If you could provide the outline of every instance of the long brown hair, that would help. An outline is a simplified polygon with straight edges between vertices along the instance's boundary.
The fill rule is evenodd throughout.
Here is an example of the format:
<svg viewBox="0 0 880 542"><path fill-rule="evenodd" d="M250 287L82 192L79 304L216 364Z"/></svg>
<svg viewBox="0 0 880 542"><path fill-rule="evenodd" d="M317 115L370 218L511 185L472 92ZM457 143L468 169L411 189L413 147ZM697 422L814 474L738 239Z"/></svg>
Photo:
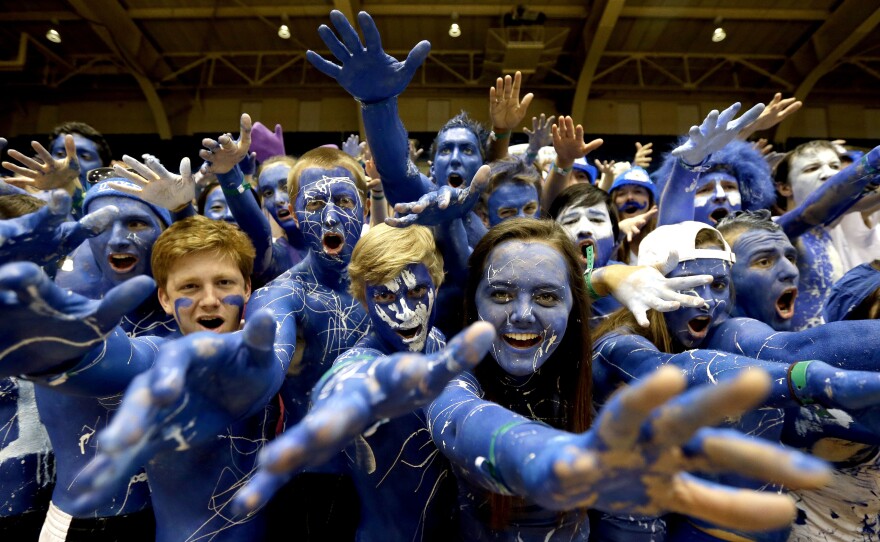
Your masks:
<svg viewBox="0 0 880 542"><path fill-rule="evenodd" d="M541 242L555 249L565 261L573 303L565 333L558 347L542 367L536 395L545 394L549 397L558 391L563 413L555 428L578 433L588 430L592 422L592 371L591 366L592 348L589 324L591 311L589 298L581 272L578 256L565 230L554 221L519 218L507 220L490 229L477 245L470 257L464 304L466 324L478 320L475 300L478 286L483 276L488 258L494 248L508 241L524 241ZM515 410L515 406L502 399L503 384L497 377L499 368L494 360L486 360L477 367L475 374L484 392L484 399L495 402L508 409ZM511 506L522 503L522 499L492 493L490 500L492 528L500 529L508 524ZM532 417L529 412L517 412L523 416Z"/></svg>
<svg viewBox="0 0 880 542"><path fill-rule="evenodd" d="M642 336L656 346L662 353L673 353L673 342L662 314L652 309L647 312L649 326L645 328L638 324L635 317L627 308L623 307L610 315L599 324L595 331L596 336L600 338L608 333L615 332Z"/></svg>

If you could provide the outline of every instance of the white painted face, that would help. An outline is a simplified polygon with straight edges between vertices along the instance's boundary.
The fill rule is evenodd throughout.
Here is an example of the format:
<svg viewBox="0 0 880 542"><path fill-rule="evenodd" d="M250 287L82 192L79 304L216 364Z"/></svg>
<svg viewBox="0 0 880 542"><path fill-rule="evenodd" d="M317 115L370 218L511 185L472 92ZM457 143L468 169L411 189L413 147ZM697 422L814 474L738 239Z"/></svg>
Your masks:
<svg viewBox="0 0 880 542"><path fill-rule="evenodd" d="M828 148L821 148L814 151L810 151L798 154L792 160L788 179L792 189L792 196L796 205L801 204L809 195L820 187L828 179L841 170L841 163L836 152Z"/></svg>
<svg viewBox="0 0 880 542"><path fill-rule="evenodd" d="M582 260L582 264L586 265L586 246L592 246L595 252L594 261L594 266L599 267L606 265L611 256L614 244L613 229L607 205L603 202L589 207L575 205L563 208L555 220L561 225L575 245Z"/></svg>
<svg viewBox="0 0 880 542"><path fill-rule="evenodd" d="M423 351L432 324L435 289L430 273L423 263L409 265L397 276L383 284L376 285L366 284L367 305L375 333L394 351L406 351L419 352Z"/></svg>

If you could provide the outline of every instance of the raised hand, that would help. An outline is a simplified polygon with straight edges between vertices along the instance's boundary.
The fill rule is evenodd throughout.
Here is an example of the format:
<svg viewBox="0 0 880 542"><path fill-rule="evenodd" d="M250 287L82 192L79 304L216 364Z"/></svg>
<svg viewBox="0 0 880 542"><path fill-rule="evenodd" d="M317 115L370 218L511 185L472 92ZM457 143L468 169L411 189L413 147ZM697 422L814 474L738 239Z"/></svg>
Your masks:
<svg viewBox="0 0 880 542"><path fill-rule="evenodd" d="M140 276L127 281L110 290L101 300L91 300L56 286L37 265L29 262L15 262L0 267L0 311L4 316L3 333L0 333L0 376L40 373L46 373L70 361L81 357L104 339L119 323L123 316L136 308L154 291L155 283L150 277Z"/></svg>
<svg viewBox="0 0 880 542"><path fill-rule="evenodd" d="M205 148L199 151L199 155L205 162L201 168L204 174L212 173L216 175L229 172L246 157L250 146L252 125L250 116L245 112L240 119L240 132L239 139L235 140L229 133L220 136L216 141L209 138L203 139L202 143Z"/></svg>
<svg viewBox="0 0 880 542"><path fill-rule="evenodd" d="M521 72L517 71L512 79L510 75L497 78L495 87L490 87L489 98L489 115L494 131L499 132L511 131L521 123L534 96L532 93L527 93L520 102L519 97L522 77Z"/></svg>
<svg viewBox="0 0 880 542"><path fill-rule="evenodd" d="M62 190L56 190L51 193L48 204L34 212L12 219L0 221L0 264L21 260L33 262L50 268L84 241L99 234L107 228L118 214L118 209L114 206L107 206L87 215L78 221L67 221L71 208L71 196Z"/></svg>
<svg viewBox="0 0 880 542"><path fill-rule="evenodd" d="M631 312L641 326L648 327L647 310L651 309L662 312L674 311L681 307L701 307L705 302L701 297L680 293L711 283L713 279L711 275L700 275L672 278L666 278L662 272L653 267L643 266L612 265L596 269L592 276L593 283L601 282L613 296Z"/></svg>
<svg viewBox="0 0 880 542"><path fill-rule="evenodd" d="M343 152L356 159L360 156L361 152L359 137L357 134L352 134L343 142L342 147Z"/></svg>
<svg viewBox="0 0 880 542"><path fill-rule="evenodd" d="M633 160L633 164L641 167L647 169L650 165L652 161L653 145L652 141L643 145L639 142L635 142L636 152Z"/></svg>
<svg viewBox="0 0 880 542"><path fill-rule="evenodd" d="M72 187L76 185L80 170L73 136L69 134L64 136L66 156L61 159L55 159L48 150L35 140L31 142L32 147L42 162L29 157L14 149L7 151L10 157L22 163L25 167L6 161L2 162L2 166L16 174L16 176L5 178L6 182L23 187L27 186L42 190L65 189L72 194Z"/></svg>
<svg viewBox="0 0 880 542"><path fill-rule="evenodd" d="M155 156L143 154L144 164L131 156L123 155L123 160L133 171L117 165L113 166L116 174L127 179L138 188L122 183L109 182L114 189L133 195L156 205L173 211L181 208L192 202L195 197L195 182L191 169L190 158L183 158L180 163L179 174L174 174L168 171Z"/></svg>
<svg viewBox="0 0 880 542"><path fill-rule="evenodd" d="M694 166L698 165L705 161L709 155L719 150L732 140L736 139L742 128L757 119L764 110L764 104L758 104L736 119L734 118L742 106L738 101L720 113L716 110L711 111L701 125L690 127L688 140L683 144L672 151L672 155L679 158L689 165Z"/></svg>
<svg viewBox="0 0 880 542"><path fill-rule="evenodd" d="M486 322L478 322L468 327L453 338L443 350L430 355L400 353L385 357L355 357L331 370L329 379L319 384L320 392L312 395L317 398L311 410L301 422L286 431L262 451L260 459L260 470L236 497L236 507L241 511L252 511L266 503L275 491L298 469L322 464L375 421L398 417L428 403L441 393L448 382L461 372L472 369L487 353L495 336L494 328Z"/></svg>
<svg viewBox="0 0 880 542"><path fill-rule="evenodd" d="M640 234L641 230L652 216L656 215L658 211L658 208L655 204L651 209L644 213L633 217L621 220L618 225L620 233L626 236L627 241L631 242L634 236Z"/></svg>
<svg viewBox="0 0 880 542"><path fill-rule="evenodd" d="M784 527L793 520L796 511L793 501L785 495L734 489L696 478L686 471L731 472L792 487L818 487L827 482L830 474L826 465L820 461L732 431L705 428L736 417L762 402L770 390L770 379L764 371L754 370L714 386L703 386L682 394L686 386L685 377L677 369L663 368L636 385L625 388L608 402L590 431L558 446L548 446L547 451L534 458L535 468L529 468L526 483L540 488L529 497L547 508L563 510L584 506L612 513L653 516L674 512L705 520L723 527L748 527L757 531Z"/></svg>
<svg viewBox="0 0 880 542"><path fill-rule="evenodd" d="M772 128L796 112L802 107L803 103L794 97L783 99L781 93L776 93L773 98L759 116L751 122L746 124L741 128L739 138L745 140L752 134L758 131Z"/></svg>
<svg viewBox="0 0 880 542"><path fill-rule="evenodd" d="M527 154L531 156L537 157L541 148L552 145L553 139L551 128L556 118L555 116L546 117L542 112L539 117L532 117L532 129L523 128L523 132L527 134L529 139L527 149Z"/></svg>
<svg viewBox="0 0 880 542"><path fill-rule="evenodd" d="M575 126L570 116L563 116L551 127L553 144L556 151L557 157L556 163L561 167L570 167L576 159L581 158L601 146L604 140L600 139L596 139L587 144L584 140L584 128L579 124Z"/></svg>
<svg viewBox="0 0 880 542"><path fill-rule="evenodd" d="M426 41L419 42L410 52L403 63L383 52L380 35L373 20L367 12L358 13L358 22L364 37L364 45L351 24L340 11L333 10L329 16L340 37L325 25L321 25L318 30L320 36L340 64L334 64L313 51L307 51L307 58L317 70L333 78L356 99L364 103L376 103L398 95L404 90L429 53L431 45Z"/></svg>
<svg viewBox="0 0 880 542"><path fill-rule="evenodd" d="M455 188L445 185L434 191L424 195L415 203L399 203L394 206L394 210L400 216L386 218L384 223L394 227L404 227L414 224L419 224L425 226L434 226L450 222L455 219L464 217L473 209L489 182L491 171L489 165L483 165L476 173L470 185L465 188Z"/></svg>
<svg viewBox="0 0 880 542"><path fill-rule="evenodd" d="M160 349L154 366L134 379L126 391L119 409L108 426L98 436L100 452L79 475L74 488L80 495L75 502L77 510L87 510L111 496L134 472L157 454L182 452L213 441L231 424L259 411L277 390L273 384L281 381L272 376L279 371L273 350L275 323L269 311L261 311L252 316L241 333L220 334L209 332L199 332L165 343Z"/></svg>

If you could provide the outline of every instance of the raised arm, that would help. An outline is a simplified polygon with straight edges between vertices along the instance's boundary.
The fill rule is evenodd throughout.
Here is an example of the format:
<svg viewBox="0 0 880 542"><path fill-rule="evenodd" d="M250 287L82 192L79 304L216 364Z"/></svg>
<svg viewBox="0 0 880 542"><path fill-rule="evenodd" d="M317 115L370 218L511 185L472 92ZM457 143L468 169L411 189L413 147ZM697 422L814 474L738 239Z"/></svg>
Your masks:
<svg viewBox="0 0 880 542"><path fill-rule="evenodd" d="M490 141L489 149L487 153L487 162L498 160L508 156L508 149L512 130L520 125L534 96L531 92L526 94L520 102L521 72L516 71L512 79L510 75L497 78L495 86L489 88L489 115L494 136Z"/></svg>
<svg viewBox="0 0 880 542"><path fill-rule="evenodd" d="M334 79L361 104L366 136L388 199L391 203L415 201L430 189L430 181L421 174L409 158L408 134L399 117L397 96L405 90L415 72L430 52L430 42L422 41L411 50L406 60L402 62L386 54L382 48L380 35L372 18L365 12L358 13L358 21L364 37L363 44L354 28L341 12L335 10L329 15L339 37L327 25L321 25L318 30L320 36L340 64L328 61L313 51L307 51L307 58L318 70Z"/></svg>
<svg viewBox="0 0 880 542"><path fill-rule="evenodd" d="M32 147L41 161L33 159L14 149L7 151L10 157L22 163L25 167L9 162L3 161L2 166L16 174L15 177L5 178L6 182L40 190L47 190L64 189L73 199L73 211L75 216L80 216L84 188L79 178L80 166L77 155L73 135L67 134L64 138L66 157L55 159L48 150L36 141L32 141Z"/></svg>
<svg viewBox="0 0 880 542"><path fill-rule="evenodd" d="M748 521L756 530L780 527L791 521L795 514L794 503L785 496L736 491L695 478L683 472L692 469L724 471L795 485L820 485L828 475L822 463L771 445L749 440L734 432L699 428L720 423L726 416L737 416L762 400L770 384L766 375L756 371L715 387L702 387L680 395L687 383L678 371L666 369L619 393L604 407L591 430L581 435L567 433L530 420L479 398L476 383L468 376L457 378L428 409L431 434L441 451L466 474L470 482L498 493L518 495L549 509L564 510L585 507L614 513L657 516L669 511L683 513L729 527Z"/></svg>
<svg viewBox="0 0 880 542"><path fill-rule="evenodd" d="M552 202L560 192L568 186L572 167L576 159L583 157L603 144L603 140L596 139L587 144L584 140L584 128L580 125L575 126L571 116L560 116L556 124L551 127L553 144L557 155L555 164L547 178L542 191L542 209L549 209Z"/></svg>

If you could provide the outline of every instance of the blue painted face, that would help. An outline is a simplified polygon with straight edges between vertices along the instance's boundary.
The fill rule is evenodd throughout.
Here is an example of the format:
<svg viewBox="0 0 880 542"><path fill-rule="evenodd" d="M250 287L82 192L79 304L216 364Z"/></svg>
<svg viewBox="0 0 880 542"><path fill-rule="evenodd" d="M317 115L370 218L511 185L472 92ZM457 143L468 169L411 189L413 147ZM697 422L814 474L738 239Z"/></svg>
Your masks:
<svg viewBox="0 0 880 542"><path fill-rule="evenodd" d="M536 188L531 184L523 184L508 182L498 186L489 196L487 204L489 225L494 226L510 218L538 218L539 210L538 196Z"/></svg>
<svg viewBox="0 0 880 542"><path fill-rule="evenodd" d="M437 150L434 156L432 166L432 175L438 186L448 185L456 188L468 186L476 173L483 163L480 151L480 145L477 136L468 129L459 127L449 129L437 135Z"/></svg>
<svg viewBox="0 0 880 542"><path fill-rule="evenodd" d="M279 224L293 220L287 188L287 177L291 168L285 163L274 163L263 169L260 174L258 181L259 191L262 201L262 207L267 210Z"/></svg>
<svg viewBox="0 0 880 542"><path fill-rule="evenodd" d="M642 186L632 185L622 185L613 191L612 196L614 204L617 207L619 219L624 219L629 218L643 214L647 212L651 199L651 194L648 189Z"/></svg>
<svg viewBox="0 0 880 542"><path fill-rule="evenodd" d="M104 277L114 284L118 284L135 276L151 274L150 259L154 242L161 233L163 227L161 221L146 204L127 197L114 196L96 198L89 206L89 211L94 212L111 204L119 209L119 214L114 220L110 228L89 240L90 249Z"/></svg>
<svg viewBox="0 0 880 542"><path fill-rule="evenodd" d="M536 372L546 361L560 343L567 328L568 318L573 305L565 262L561 254L549 245L539 242L507 241L494 248L487 259L482 278L477 288L475 302L479 318L495 326L497 335L492 347L492 354L497 363L508 373L517 376L525 376Z"/></svg>
<svg viewBox="0 0 880 542"><path fill-rule="evenodd" d="M98 150L97 144L93 141L79 134L71 134L73 135L76 152L79 163L79 176L85 192L92 185L88 183L86 176L88 172L92 170L103 166ZM52 143L49 150L53 157L58 158L66 158L66 152L64 142L64 135L59 135Z"/></svg>
<svg viewBox="0 0 880 542"><path fill-rule="evenodd" d="M379 336L391 352L407 351L423 352L427 337L434 320L435 285L425 264L408 264L399 276L383 284L366 284L366 301L373 331Z"/></svg>
<svg viewBox="0 0 880 542"><path fill-rule="evenodd" d="M607 205L603 202L590 207L576 205L564 207L555 220L565 229L578 251L583 268L586 269L587 263L587 248L592 245L594 252L594 267L601 267L607 264L611 256L614 246L613 228Z"/></svg>
<svg viewBox="0 0 880 542"><path fill-rule="evenodd" d="M679 343L687 349L698 348L707 335L710 329L727 319L730 308L730 270L728 262L718 259L699 259L681 262L667 277L678 277L698 275L712 275L714 279L713 283L688 291L687 293L699 296L707 302L700 308L682 308L675 311L663 313L668 330Z"/></svg>
<svg viewBox="0 0 880 542"><path fill-rule="evenodd" d="M733 315L753 318L762 321L778 331L790 331L798 289L799 272L796 263L797 252L785 234L780 231L751 230L743 233L737 238L733 246L738 261L732 267L731 275L737 292Z"/></svg>
<svg viewBox="0 0 880 542"><path fill-rule="evenodd" d="M350 260L352 250L360 237L363 226L364 211L358 190L349 171L342 167L327 169L313 167L303 170L299 178L300 187L295 203L295 207L298 224L312 252L317 256L323 259L347 264Z"/></svg>
<svg viewBox="0 0 880 542"><path fill-rule="evenodd" d="M204 215L209 219L216 220L225 221L236 225L236 221L231 212L228 206L224 195L220 187L216 186L208 195L205 201Z"/></svg>
<svg viewBox="0 0 880 542"><path fill-rule="evenodd" d="M735 211L742 210L741 197L736 179L726 172L712 172L700 178L696 189L694 205L694 220L714 226L721 219Z"/></svg>

